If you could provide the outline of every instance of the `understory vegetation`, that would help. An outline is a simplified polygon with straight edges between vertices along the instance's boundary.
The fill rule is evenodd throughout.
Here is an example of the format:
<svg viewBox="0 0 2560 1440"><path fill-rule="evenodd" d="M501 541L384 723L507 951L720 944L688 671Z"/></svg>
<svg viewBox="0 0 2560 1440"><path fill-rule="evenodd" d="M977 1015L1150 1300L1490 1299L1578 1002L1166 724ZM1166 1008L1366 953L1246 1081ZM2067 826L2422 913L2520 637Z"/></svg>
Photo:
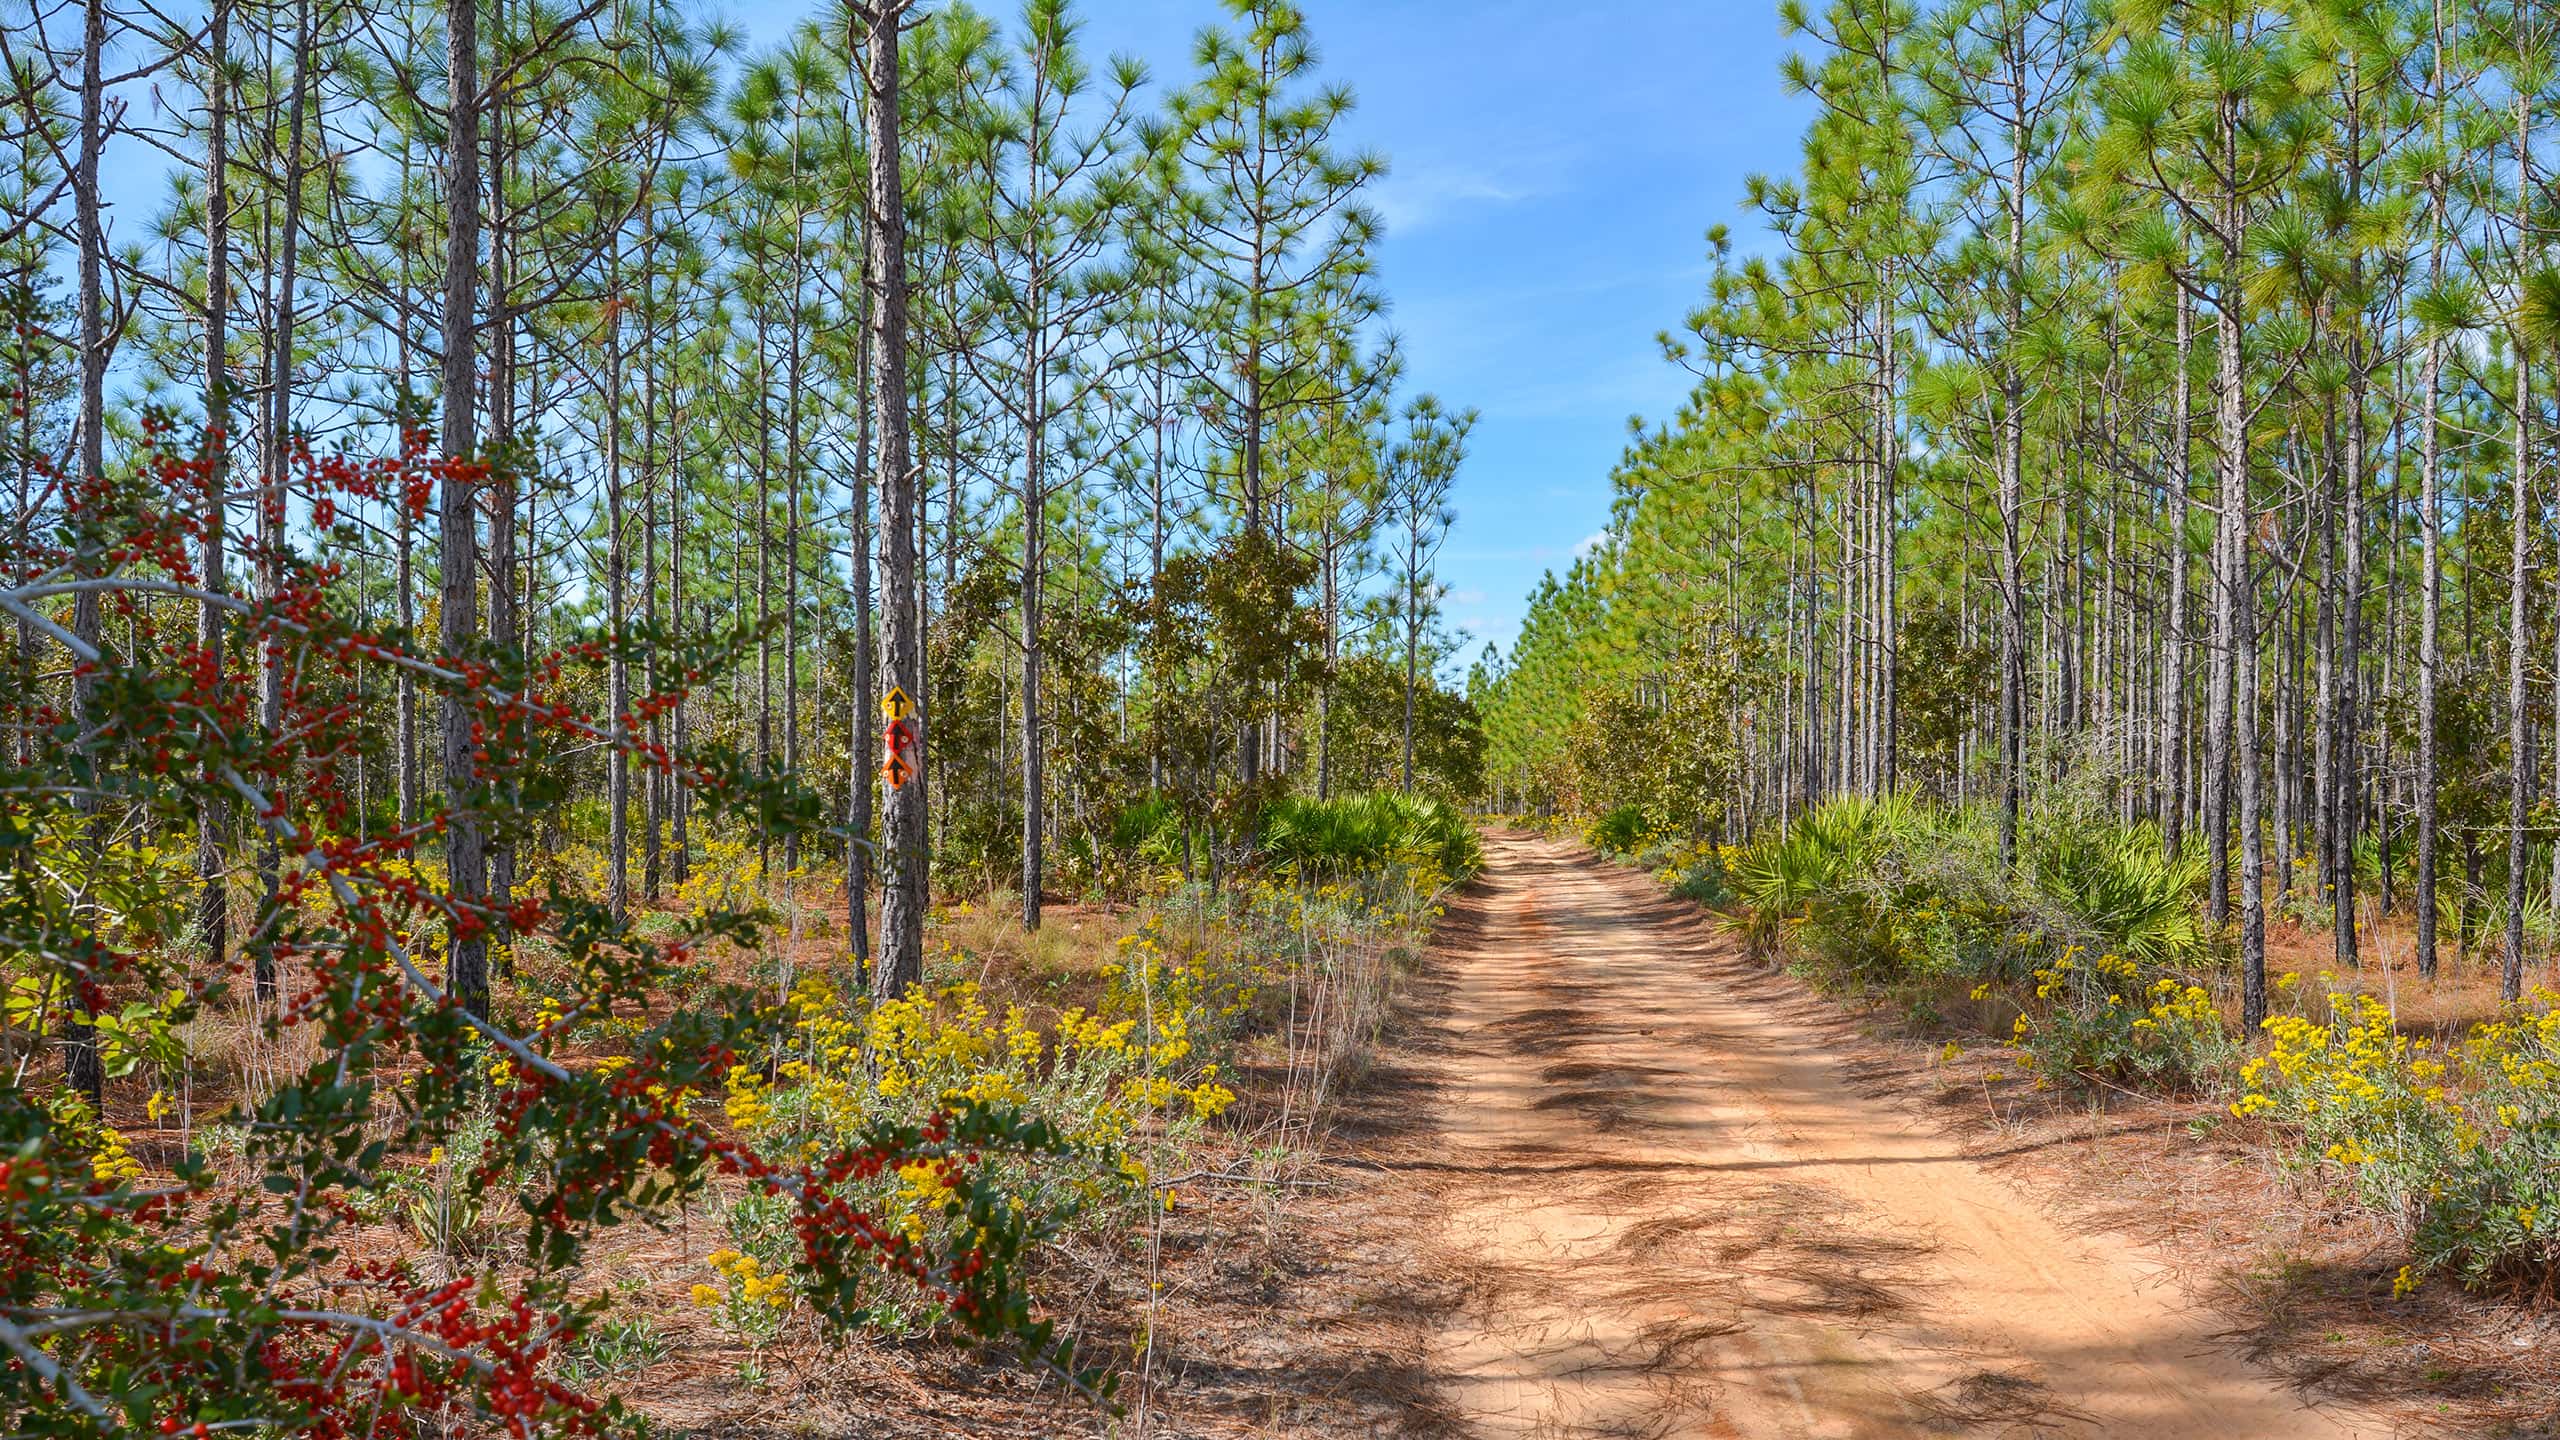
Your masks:
<svg viewBox="0 0 2560 1440"><path fill-rule="evenodd" d="M1379 158L1341 134L1353 92L1322 73L1306 16L1284 0L1219 0L1171 74L1090 47L1072 4L847 0L757 16L763 40L694 0L596 4L3 0L0 22L0 911L0 1430L12 1435L568 1436L722 1422L853 1354L895 1354L902 1384L947 1349L1045 1401L1159 1401L1163 1233L1197 1176L1268 1204L1289 1193L1443 891L1478 863L1463 806L1482 782L1478 716L1440 677L1450 646L1439 562L1476 414L1407 388L1377 260Z"/></svg>
<svg viewBox="0 0 2560 1440"><path fill-rule="evenodd" d="M1732 917L1753 950L1972 1038L1992 1034L2044 1083L2209 1095L2318 1191L2387 1220L2411 1270L2546 1298L2556 1285L2547 1053L2560 902L2560 513L2551 490L2560 275L2547 242L2559 10L2546 3L2008 3L2004 0L1813 0L1781 7L1787 85L1808 100L1798 153L1737 186L1748 224L1709 229L1704 292L1661 341L1693 383L1676 411L1636 426L1614 470L1609 524L1536 589L1518 638L1471 671L1496 807L1576 829Z"/></svg>
<svg viewBox="0 0 2560 1440"><path fill-rule="evenodd" d="M1920 1031L2003 1046L2039 1085L2122 1085L2209 1098L2249 1125L2308 1183L2367 1206L2391 1224L2408 1254L2395 1294L2436 1275L2547 1301L2560 1281L2560 1024L2560 994L2538 989L2486 1022L2448 1034L2410 1033L2388 1000L2330 972L2277 974L2274 1009L2257 1044L2239 1024L2238 964L2231 939L2202 920L2203 857L2193 845L2170 851L2155 828L2088 813L2045 813L2022 837L2018 865L2002 866L1992 817L1906 799L1828 801L1746 845L1701 846L1655 835L1620 811L1596 818L1583 833L1603 853L1650 869L1673 890L1719 909L1746 951L1830 990L1895 1005Z"/></svg>

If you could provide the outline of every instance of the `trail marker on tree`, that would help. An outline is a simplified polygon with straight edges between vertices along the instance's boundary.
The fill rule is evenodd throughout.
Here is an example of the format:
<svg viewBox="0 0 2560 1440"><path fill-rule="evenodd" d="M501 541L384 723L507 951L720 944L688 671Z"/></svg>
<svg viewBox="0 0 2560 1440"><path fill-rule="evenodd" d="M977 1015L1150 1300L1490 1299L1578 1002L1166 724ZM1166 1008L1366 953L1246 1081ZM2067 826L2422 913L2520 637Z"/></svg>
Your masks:
<svg viewBox="0 0 2560 1440"><path fill-rule="evenodd" d="M883 735L884 752L881 771L885 784L892 789L903 788L915 778L918 770L911 755L918 739L914 704L902 687L894 686L882 700L883 713L888 722Z"/></svg>

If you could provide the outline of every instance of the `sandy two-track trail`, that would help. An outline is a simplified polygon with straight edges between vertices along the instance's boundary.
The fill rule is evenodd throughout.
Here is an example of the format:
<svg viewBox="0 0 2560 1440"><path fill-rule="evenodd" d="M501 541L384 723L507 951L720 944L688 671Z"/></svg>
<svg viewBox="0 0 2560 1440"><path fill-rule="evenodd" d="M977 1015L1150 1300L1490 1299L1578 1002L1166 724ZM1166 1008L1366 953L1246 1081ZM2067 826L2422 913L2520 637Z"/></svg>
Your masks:
<svg viewBox="0 0 2560 1440"><path fill-rule="evenodd" d="M2148 1440L2282 1440L2391 1434L2374 1420L2307 1402L2236 1358L2138 1245L2057 1224L2035 1198L1964 1157L1957 1142L1869 1085L1799 992L1751 967L1706 926L1666 919L1662 899L1642 877L1606 870L1561 843L1492 836L1485 879L1455 902L1436 965L1447 1005L1433 1027L1438 1150L1424 1165L1439 1234L1422 1240L1459 1283L1425 1361L1445 1415L1481 1437L1853 1437L1931 1435L2123 1435Z"/></svg>

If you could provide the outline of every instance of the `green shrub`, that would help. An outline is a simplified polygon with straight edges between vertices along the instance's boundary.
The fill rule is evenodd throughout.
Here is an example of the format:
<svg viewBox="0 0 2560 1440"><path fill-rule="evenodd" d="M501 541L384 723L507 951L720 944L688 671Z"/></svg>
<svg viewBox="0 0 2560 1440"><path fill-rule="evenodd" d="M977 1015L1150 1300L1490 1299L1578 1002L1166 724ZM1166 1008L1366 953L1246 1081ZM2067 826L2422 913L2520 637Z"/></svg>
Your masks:
<svg viewBox="0 0 2560 1440"><path fill-rule="evenodd" d="M1377 792L1327 800L1285 795L1265 807L1260 820L1259 845L1265 860L1281 873L1295 877L1339 877L1355 871L1394 865L1429 865L1451 880L1471 876L1481 865L1481 848L1474 826L1452 806L1437 797Z"/></svg>
<svg viewBox="0 0 2560 1440"><path fill-rule="evenodd" d="M2239 1040L2228 1031L2208 989L2165 975L2117 952L2091 954L2075 943L2035 972L2034 1000L2019 1015L2012 1037L2039 1073L2144 1080L2163 1085L2198 1086L2226 1073L2242 1052Z"/></svg>
<svg viewBox="0 0 2560 1440"><path fill-rule="evenodd" d="M1880 903L1893 888L1894 851L1924 828L1923 812L1905 800L1840 798L1813 808L1772 838L1747 849L1733 870L1733 882L1746 911L1738 928L1748 951L1759 958L1772 958L1789 942L1803 955L1823 958L1852 971L1868 971L1894 947L1878 927L1889 924L1890 914Z"/></svg>
<svg viewBox="0 0 2560 1440"><path fill-rule="evenodd" d="M596 1321L562 1351L559 1363L563 1372L584 1385L642 1372L668 1358L674 1350L672 1339L648 1315L607 1316Z"/></svg>
<svg viewBox="0 0 2560 1440"><path fill-rule="evenodd" d="M1622 805L1605 813L1592 822L1585 832L1586 841L1605 855L1618 856L1633 854L1644 842L1650 827L1643 809L1635 805Z"/></svg>
<svg viewBox="0 0 2560 1440"><path fill-rule="evenodd" d="M1956 985L1968 985L1975 1003L2006 995L2019 1009L2011 1038L2046 1075L2126 1076L2176 1084L2196 1084L2226 1067L2238 1053L2200 979L2215 963L2213 940L2197 909L2203 862L2191 852L2169 855L2156 831L2083 813L2054 817L2022 838L2021 863L2014 872L2000 865L1992 829L1977 816L1928 809L1900 799L1827 801L1743 854L1732 873L1744 909L1736 927L1754 955L1788 958L1833 988L1898 994L1918 1012L1935 1013Z"/></svg>
<svg viewBox="0 0 2560 1440"><path fill-rule="evenodd" d="M2116 954L2144 967L2193 967L2206 962L2211 938L2198 905L2206 869L2204 857L2189 849L2170 856L2156 830L2146 824L2127 828L2057 830L2035 836L2026 858L2033 896L2048 931L2098 952Z"/></svg>
<svg viewBox="0 0 2560 1440"><path fill-rule="evenodd" d="M1153 864L1166 865L1179 863L1183 854L1184 821L1179 809L1170 798L1158 793L1144 796L1123 808L1113 817L1109 829L1109 843L1114 850Z"/></svg>
<svg viewBox="0 0 2560 1440"><path fill-rule="evenodd" d="M1671 848L1654 860L1656 878L1676 895L1708 908L1722 908L1732 901L1734 893L1728 872L1727 854L1724 848L1704 841Z"/></svg>

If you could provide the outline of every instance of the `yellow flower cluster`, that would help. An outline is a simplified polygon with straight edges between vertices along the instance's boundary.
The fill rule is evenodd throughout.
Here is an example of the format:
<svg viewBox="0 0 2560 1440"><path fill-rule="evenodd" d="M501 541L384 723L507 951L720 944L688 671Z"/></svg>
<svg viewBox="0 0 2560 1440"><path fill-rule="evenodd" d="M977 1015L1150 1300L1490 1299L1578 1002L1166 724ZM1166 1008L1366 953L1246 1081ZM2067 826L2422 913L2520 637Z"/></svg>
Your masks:
<svg viewBox="0 0 2560 1440"><path fill-rule="evenodd" d="M911 1241L925 1242L925 1218L939 1211L957 1196L943 1171L933 1164L911 1162L897 1167L899 1186L894 1200L895 1220Z"/></svg>
<svg viewBox="0 0 2560 1440"><path fill-rule="evenodd" d="M2220 1023L2220 1016L2208 991L2201 987L2165 977L2154 983L2151 991L2152 1001L2145 1015L2132 1023L2136 1032L2155 1031L2164 1023L2182 1024L2199 1028Z"/></svg>
<svg viewBox="0 0 2560 1440"><path fill-rule="evenodd" d="M2476 1070L2493 1070L2507 1088L2528 1094L2560 1090L2560 996L2539 987L2526 1004L2474 1029L2464 1048L2465 1060Z"/></svg>
<svg viewBox="0 0 2560 1440"><path fill-rule="evenodd" d="M2371 996L2356 996L2336 1024L2322 1025L2298 1015L2271 1016L2263 1025L2271 1041L2269 1052L2244 1064L2240 1075L2247 1092L2231 1108L2242 1117L2286 1108L2311 1118L2326 1112L2352 1115L2444 1098L2441 1086L2404 1084L2433 1081L2443 1075L2443 1063L2419 1054L2425 1043L2401 1034L2389 1008ZM2340 1142L2324 1147L2341 1164L2369 1163L2373 1155L2364 1145Z"/></svg>
<svg viewBox="0 0 2560 1440"><path fill-rule="evenodd" d="M98 1146L92 1157L92 1171L95 1179L110 1183L138 1180L145 1174L142 1166L129 1152L124 1136L112 1127L100 1126Z"/></svg>
<svg viewBox="0 0 2560 1440"><path fill-rule="evenodd" d="M2263 1116L2300 1132L2296 1153L2311 1163L2332 1166L2375 1208L2407 1219L2414 1261L2394 1283L2394 1295L2407 1295L2430 1272L2451 1269L2472 1283L2560 1264L2560 1228L2543 1225L2545 1215L2560 1214L2560 1189L2548 1161L2560 1133L2560 996L2541 992L2477 1027L2449 1056L2426 1039L2404 1034L2389 1006L2369 996L2332 993L2326 1025L2296 1014L2268 1020L2269 1051L2241 1069L2245 1091L2231 1108L2240 1116Z"/></svg>
<svg viewBox="0 0 2560 1440"><path fill-rule="evenodd" d="M2052 966L2035 970L2037 999L2052 999L2062 994L2066 986L2077 980L2111 989L2110 1003L2122 1003L2120 990L2139 987L2140 967L2133 961L2111 953L2102 955L2084 964L2079 959L2085 948L2075 943L2068 945Z"/></svg>
<svg viewBox="0 0 2560 1440"><path fill-rule="evenodd" d="M696 920L714 911L739 911L753 908L764 895L766 878L763 862L747 831L725 836L716 834L695 843L701 848L689 871L688 878L678 885L675 897L679 909ZM589 893L603 892L601 864Z"/></svg>
<svg viewBox="0 0 2560 1440"><path fill-rule="evenodd" d="M708 1256L707 1261L723 1278L739 1300L745 1304L779 1310L788 1308L791 1303L790 1283L787 1275L767 1269L753 1256L725 1246ZM717 1305L729 1298L728 1292L708 1284L696 1284L690 1293L696 1304L708 1307Z"/></svg>
<svg viewBox="0 0 2560 1440"><path fill-rule="evenodd" d="M770 1124L774 1114L768 1090L759 1073L751 1066L740 1064L732 1067L725 1077L727 1092L725 1111L731 1124L743 1131L757 1131Z"/></svg>
<svg viewBox="0 0 2560 1440"><path fill-rule="evenodd" d="M918 990L905 997L880 1004L871 1011L867 1024L867 1048L874 1061L878 1093L891 1098L914 1092L931 1094L934 1083L972 1074L1011 1052L1008 1039L994 1024L973 980L934 991Z"/></svg>
<svg viewBox="0 0 2560 1440"><path fill-rule="evenodd" d="M140 1163L129 1153L125 1136L107 1124L77 1091L58 1091L46 1104L60 1143L67 1152L87 1151L94 1180L111 1183L141 1179L145 1173Z"/></svg>
<svg viewBox="0 0 2560 1440"><path fill-rule="evenodd" d="M2012 1036L2046 1074L2121 1071L2150 1076L2182 1076L2195 1080L2213 1072L2232 1048L2213 998L2206 988L2172 976L2150 974L2137 959L2111 952L2090 956L2082 945L2071 944L2049 964L2034 971L2034 997L2013 1021ZM1973 990L1975 1000L1988 999L1996 990L1988 983Z"/></svg>
<svg viewBox="0 0 2560 1440"><path fill-rule="evenodd" d="M1667 885L1677 883L1692 871L1714 859L1729 872L1738 853L1738 847L1703 841L1691 841L1672 848L1653 872L1657 881Z"/></svg>
<svg viewBox="0 0 2560 1440"><path fill-rule="evenodd" d="M813 1153L823 1135L842 1135L885 1115L917 1115L938 1104L962 1100L1019 1107L1039 1113L1083 1143L1117 1144L1146 1116L1211 1119L1235 1102L1214 1064L1198 1061L1202 1033L1250 1002L1263 969L1169 950L1153 929L1124 939L1098 1006L1069 1008L1045 1034L1019 1005L996 1016L973 980L925 990L864 1008L819 973L801 977L785 1003L792 1038L769 1084L758 1067L741 1064L726 1075L729 1123L745 1132L800 1134Z"/></svg>

